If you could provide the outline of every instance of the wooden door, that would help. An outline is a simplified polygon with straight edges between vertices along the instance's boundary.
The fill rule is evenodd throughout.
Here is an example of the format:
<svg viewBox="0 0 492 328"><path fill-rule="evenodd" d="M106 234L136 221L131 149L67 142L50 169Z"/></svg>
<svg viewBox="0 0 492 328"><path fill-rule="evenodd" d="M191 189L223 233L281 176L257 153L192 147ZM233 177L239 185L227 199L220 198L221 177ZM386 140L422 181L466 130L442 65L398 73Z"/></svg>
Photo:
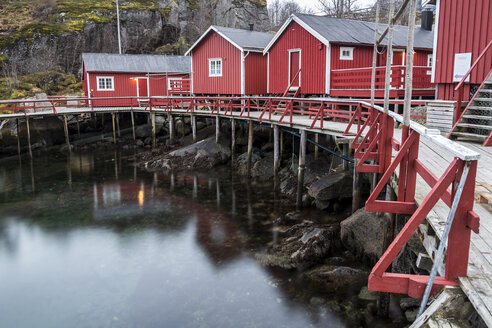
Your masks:
<svg viewBox="0 0 492 328"><path fill-rule="evenodd" d="M290 54L289 67L289 84L293 87L299 87L300 85L300 73L299 71L301 66L300 59L300 51L292 51L288 54Z"/></svg>
<svg viewBox="0 0 492 328"><path fill-rule="evenodd" d="M140 97L148 97L148 79L146 78L139 78L137 81L137 96Z"/></svg>

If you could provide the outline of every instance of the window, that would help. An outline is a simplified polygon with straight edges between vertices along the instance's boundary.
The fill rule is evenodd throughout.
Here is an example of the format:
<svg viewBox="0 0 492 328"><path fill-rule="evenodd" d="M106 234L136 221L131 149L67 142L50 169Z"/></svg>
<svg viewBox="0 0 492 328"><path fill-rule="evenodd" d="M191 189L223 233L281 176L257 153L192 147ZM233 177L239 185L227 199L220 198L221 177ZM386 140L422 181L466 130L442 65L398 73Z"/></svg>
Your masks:
<svg viewBox="0 0 492 328"><path fill-rule="evenodd" d="M97 90L100 91L114 91L114 77L97 77Z"/></svg>
<svg viewBox="0 0 492 328"><path fill-rule="evenodd" d="M212 59L209 59L209 76L212 77L218 77L222 76L222 59L220 58L216 58Z"/></svg>
<svg viewBox="0 0 492 328"><path fill-rule="evenodd" d="M353 56L354 48L352 47L340 47L340 60L353 60Z"/></svg>
<svg viewBox="0 0 492 328"><path fill-rule="evenodd" d="M427 57L427 65L428 67L432 67L433 60L433 56L432 54L428 54Z"/></svg>

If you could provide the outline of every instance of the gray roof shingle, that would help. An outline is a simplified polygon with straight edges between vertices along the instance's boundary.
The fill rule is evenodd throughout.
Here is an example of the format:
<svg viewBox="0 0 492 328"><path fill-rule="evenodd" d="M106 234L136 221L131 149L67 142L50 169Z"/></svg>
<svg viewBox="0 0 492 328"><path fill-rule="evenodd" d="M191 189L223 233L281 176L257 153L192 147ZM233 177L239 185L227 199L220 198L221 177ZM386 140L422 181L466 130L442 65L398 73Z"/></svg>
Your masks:
<svg viewBox="0 0 492 328"><path fill-rule="evenodd" d="M270 41L274 36L273 34L255 31L245 30L219 26L214 25L213 28L224 35L240 47L246 50L249 49L256 49L263 50Z"/></svg>
<svg viewBox="0 0 492 328"><path fill-rule="evenodd" d="M136 55L126 54L122 55L118 54L102 53L83 53L82 58L86 71L91 72L111 72L156 73L191 73L191 58L186 56L147 55Z"/></svg>
<svg viewBox="0 0 492 328"><path fill-rule="evenodd" d="M374 37L375 23L369 22L329 17L304 14L295 14L296 17L309 26L323 37L329 42L342 43L374 44ZM414 37L415 35L414 48L433 48L433 41L434 35L433 31L429 31L416 27ZM393 45L399 47L407 47L408 26L395 25ZM379 36L386 28L388 24L379 24ZM387 45L387 35L381 44Z"/></svg>

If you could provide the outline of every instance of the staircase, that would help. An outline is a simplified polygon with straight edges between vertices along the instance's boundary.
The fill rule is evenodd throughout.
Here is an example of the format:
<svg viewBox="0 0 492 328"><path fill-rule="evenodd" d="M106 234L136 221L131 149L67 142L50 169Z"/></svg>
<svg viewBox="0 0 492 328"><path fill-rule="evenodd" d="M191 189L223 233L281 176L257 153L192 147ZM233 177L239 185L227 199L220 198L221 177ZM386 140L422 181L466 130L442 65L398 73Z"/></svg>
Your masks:
<svg viewBox="0 0 492 328"><path fill-rule="evenodd" d="M484 146L491 145L492 141L492 74L489 74L488 78L484 81L467 106L459 119L453 128L449 136L455 139L464 139L483 143Z"/></svg>

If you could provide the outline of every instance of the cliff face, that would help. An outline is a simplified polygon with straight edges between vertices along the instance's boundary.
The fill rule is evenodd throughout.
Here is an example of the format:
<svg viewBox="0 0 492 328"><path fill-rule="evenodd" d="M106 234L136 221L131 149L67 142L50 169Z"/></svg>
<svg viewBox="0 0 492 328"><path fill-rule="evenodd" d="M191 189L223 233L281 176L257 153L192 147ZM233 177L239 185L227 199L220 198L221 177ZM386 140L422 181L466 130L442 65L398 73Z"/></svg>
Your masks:
<svg viewBox="0 0 492 328"><path fill-rule="evenodd" d="M111 0L41 0L37 1L15 0L0 0L0 60L10 71L15 70L18 75L53 70L69 73L77 73L80 69L80 53L85 52L118 52L115 3ZM125 53L150 53L183 54L188 48L210 24L241 28L247 28L250 23L255 24L255 30L268 30L268 17L265 0L139 0L131 1L119 0L120 5L122 48Z"/></svg>

